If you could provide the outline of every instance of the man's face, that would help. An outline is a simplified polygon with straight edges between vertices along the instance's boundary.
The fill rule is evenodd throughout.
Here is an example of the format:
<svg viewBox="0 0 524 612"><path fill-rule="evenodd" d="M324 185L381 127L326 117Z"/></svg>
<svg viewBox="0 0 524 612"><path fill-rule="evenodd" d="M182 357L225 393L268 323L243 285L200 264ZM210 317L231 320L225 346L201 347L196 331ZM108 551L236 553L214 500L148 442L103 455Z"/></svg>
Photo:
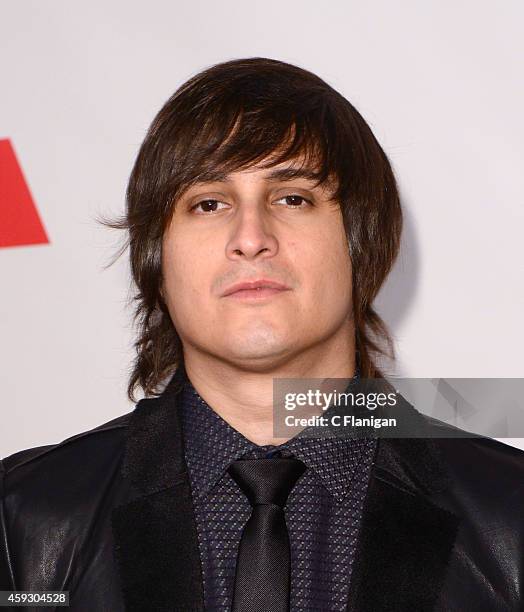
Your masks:
<svg viewBox="0 0 524 612"><path fill-rule="evenodd" d="M229 174L226 179L194 185L177 200L171 222L164 235L162 258L163 294L175 327L182 341L186 358L188 351L195 350L243 368L267 372L310 349L320 348L337 334L352 333L351 308L352 281L350 260L340 207L332 200L330 191L308 178L285 179L277 173L293 164L288 162L268 169L255 167ZM263 287L231 292L238 283L260 281Z"/></svg>

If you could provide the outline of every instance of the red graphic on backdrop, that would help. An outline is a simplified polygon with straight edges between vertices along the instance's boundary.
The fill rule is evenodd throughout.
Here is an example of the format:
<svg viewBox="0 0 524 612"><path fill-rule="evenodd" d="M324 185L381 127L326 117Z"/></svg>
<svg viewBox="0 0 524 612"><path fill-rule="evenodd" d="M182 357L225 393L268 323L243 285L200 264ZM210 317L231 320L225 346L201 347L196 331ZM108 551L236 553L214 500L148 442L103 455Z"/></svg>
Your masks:
<svg viewBox="0 0 524 612"><path fill-rule="evenodd" d="M10 141L6 140L0 140L0 247L29 245L49 243L49 241L30 192Z"/></svg>

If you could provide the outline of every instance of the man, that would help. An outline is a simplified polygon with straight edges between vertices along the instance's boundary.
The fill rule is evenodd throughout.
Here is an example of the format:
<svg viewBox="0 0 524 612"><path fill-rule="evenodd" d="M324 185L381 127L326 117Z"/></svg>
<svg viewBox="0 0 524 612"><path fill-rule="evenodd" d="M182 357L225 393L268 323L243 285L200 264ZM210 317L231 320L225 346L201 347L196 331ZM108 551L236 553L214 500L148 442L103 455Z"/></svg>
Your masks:
<svg viewBox="0 0 524 612"><path fill-rule="evenodd" d="M23 451L3 460L2 589L68 590L73 610L181 611L204 610L492 611L521 609L522 569L523 452L488 439L446 439L446 427L407 407L411 419L431 433L426 437L377 440L373 437L276 437L273 427L273 379L381 379L378 357L392 353L391 341L372 304L398 253L402 215L391 165L364 120L349 102L318 77L293 65L255 57L219 64L195 76L174 94L155 119L138 154L128 188L126 217L112 226L128 229L132 272L137 288L139 335L129 395L139 386L146 394L131 413L56 445Z"/></svg>

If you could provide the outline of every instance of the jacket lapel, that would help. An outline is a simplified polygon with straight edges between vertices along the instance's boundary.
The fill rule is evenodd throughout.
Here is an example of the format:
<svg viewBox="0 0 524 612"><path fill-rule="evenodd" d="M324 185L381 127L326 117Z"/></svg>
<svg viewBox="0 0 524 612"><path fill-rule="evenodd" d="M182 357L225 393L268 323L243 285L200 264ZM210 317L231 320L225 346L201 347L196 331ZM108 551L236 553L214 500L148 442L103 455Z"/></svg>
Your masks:
<svg viewBox="0 0 524 612"><path fill-rule="evenodd" d="M443 490L449 486L448 478L440 459L437 446L420 431L421 438L380 439L364 507L361 526L351 581L347 612L397 612L409 610L424 612L434 610L444 581L448 563L454 544L460 520L457 516L438 506L431 499L432 494ZM425 427L420 414L407 403L408 417Z"/></svg>
<svg viewBox="0 0 524 612"><path fill-rule="evenodd" d="M133 493L130 501L112 511L112 528L126 611L137 612L146 610L195 612L204 610L202 580L196 528L189 481L184 459L182 431L176 407L177 384L183 376L180 370L160 397L144 399L139 402L131 416L121 475L128 481Z"/></svg>

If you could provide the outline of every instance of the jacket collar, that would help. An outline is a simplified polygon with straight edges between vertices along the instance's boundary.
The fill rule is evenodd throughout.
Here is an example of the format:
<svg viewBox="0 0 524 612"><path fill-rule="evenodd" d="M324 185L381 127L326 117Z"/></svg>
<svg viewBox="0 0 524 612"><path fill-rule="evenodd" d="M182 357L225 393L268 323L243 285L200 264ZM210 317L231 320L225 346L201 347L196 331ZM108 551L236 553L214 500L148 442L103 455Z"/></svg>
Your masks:
<svg viewBox="0 0 524 612"><path fill-rule="evenodd" d="M112 510L112 526L116 562L118 566L126 612L140 612L153 609L157 612L199 612L204 610L203 589L197 534L189 481L184 458L182 432L179 416L176 407L176 398L180 390L181 374L179 371L161 396L140 400L130 418L121 475L129 484L132 494L132 500Z"/></svg>
<svg viewBox="0 0 524 612"><path fill-rule="evenodd" d="M136 612L148 609L191 612L204 610L203 586L196 526L188 474L184 458L182 431L176 399L181 390L184 372L178 370L161 396L141 400L131 415L121 473L133 492L131 501L112 510L112 523L116 557L120 572L122 589L127 612ZM351 582L348 612L381 612L411 609L431 611L438 597L454 542L459 521L456 516L437 506L432 500L433 495L450 485L436 443L428 438L379 439L366 499ZM406 402L404 408L412 419L424 429L425 418Z"/></svg>

